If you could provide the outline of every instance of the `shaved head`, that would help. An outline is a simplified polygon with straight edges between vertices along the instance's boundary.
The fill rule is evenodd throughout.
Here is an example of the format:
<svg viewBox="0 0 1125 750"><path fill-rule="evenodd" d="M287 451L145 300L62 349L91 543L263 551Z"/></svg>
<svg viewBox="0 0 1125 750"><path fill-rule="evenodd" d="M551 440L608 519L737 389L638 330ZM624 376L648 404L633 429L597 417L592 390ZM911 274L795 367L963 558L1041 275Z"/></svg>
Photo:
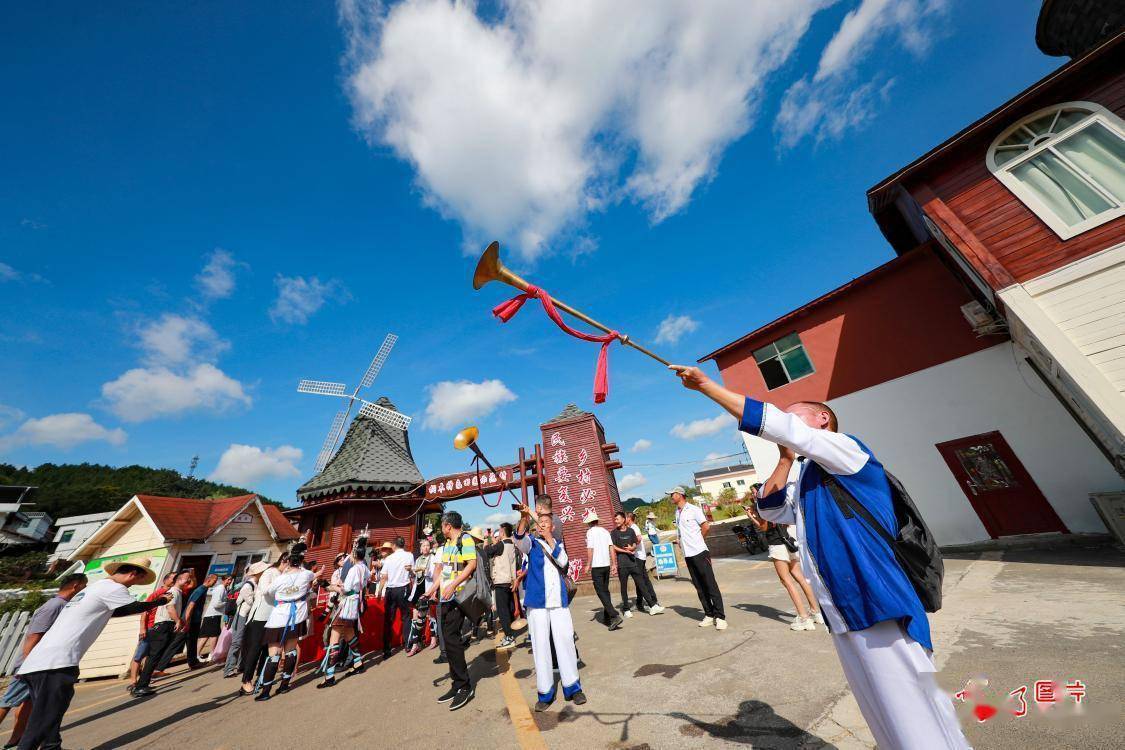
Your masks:
<svg viewBox="0 0 1125 750"><path fill-rule="evenodd" d="M814 401L800 401L790 405L786 411L798 416L810 426L819 429L826 429L834 432L838 431L838 420L834 411L826 403Z"/></svg>

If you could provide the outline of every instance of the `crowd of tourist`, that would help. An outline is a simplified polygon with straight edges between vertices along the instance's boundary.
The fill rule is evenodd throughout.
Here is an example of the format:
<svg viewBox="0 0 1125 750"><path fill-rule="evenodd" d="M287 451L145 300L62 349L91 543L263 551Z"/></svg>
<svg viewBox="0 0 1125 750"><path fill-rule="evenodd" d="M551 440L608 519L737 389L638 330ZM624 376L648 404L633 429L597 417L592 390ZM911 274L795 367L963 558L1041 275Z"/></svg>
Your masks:
<svg viewBox="0 0 1125 750"><path fill-rule="evenodd" d="M441 646L435 662L447 664L451 685L436 700L458 711L476 697L465 653L474 632L500 630L499 650L511 650L524 623L534 663L538 712L554 704L560 683L563 700L586 704L574 625L569 606L575 594L562 525L545 493L531 507L519 504L519 522L481 530L469 529L455 510L442 514L439 537L427 526L415 556L401 537L383 543L372 556L362 535L350 554L337 555L330 573L306 560L303 541L273 562L253 562L238 581L209 574L201 583L190 568L167 574L145 602L137 602L127 588L151 585L157 579L147 560L114 561L103 566L106 577L87 586L86 575L64 577L57 595L33 613L14 678L0 701L0 721L15 708L16 722L6 747L27 750L61 747L60 724L73 696L79 662L112 616L141 615L129 689L137 699L155 694L152 683L182 651L190 669L221 663L224 677L242 677L238 693L262 702L291 688L302 640L312 635L313 599L326 591L320 688L332 688L343 674L364 671L366 658L359 639L370 594L383 603L382 659L390 659L399 640L407 657ZM862 443L837 431L836 415L824 404L804 401L783 409L736 395L709 380L698 368L676 368L686 387L702 392L739 419L742 430L777 442L781 459L769 478L748 500L747 513L767 542L770 559L796 610L793 631L828 626L850 687L881 748L965 748L952 705L934 681L927 612L935 609L924 582L898 562L889 529L895 521L896 486ZM617 511L609 527L592 507L584 514L586 554L604 625L618 631L635 610L655 616L664 612L648 574L649 545L658 542L650 517L643 534L632 513ZM676 507L676 536L703 614L700 626L726 630L726 614L706 539L712 524L679 486L667 492ZM615 606L608 586L615 572L620 586L620 604ZM861 526L846 522L857 514L870 519ZM940 557L935 563L940 587Z"/></svg>

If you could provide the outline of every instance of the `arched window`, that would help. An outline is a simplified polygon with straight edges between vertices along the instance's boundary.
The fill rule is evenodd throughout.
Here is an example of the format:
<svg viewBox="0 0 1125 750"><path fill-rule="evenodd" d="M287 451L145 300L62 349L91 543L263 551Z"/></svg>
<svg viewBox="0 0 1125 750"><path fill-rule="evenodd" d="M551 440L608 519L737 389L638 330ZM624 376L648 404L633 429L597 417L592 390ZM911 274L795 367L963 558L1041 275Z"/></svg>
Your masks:
<svg viewBox="0 0 1125 750"><path fill-rule="evenodd" d="M1064 240L1125 214L1125 124L1105 108L1089 102L1070 102L1036 112L1006 130L994 141L987 154L987 166L1013 193Z"/></svg>

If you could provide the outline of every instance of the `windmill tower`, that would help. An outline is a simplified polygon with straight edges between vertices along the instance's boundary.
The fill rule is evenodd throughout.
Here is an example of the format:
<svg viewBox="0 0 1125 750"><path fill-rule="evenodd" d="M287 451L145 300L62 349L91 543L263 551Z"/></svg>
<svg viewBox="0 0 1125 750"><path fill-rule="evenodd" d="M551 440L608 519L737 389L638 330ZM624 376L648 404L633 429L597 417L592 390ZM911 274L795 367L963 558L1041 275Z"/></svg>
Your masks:
<svg viewBox="0 0 1125 750"><path fill-rule="evenodd" d="M347 402L333 420L316 462L316 473L296 490L301 505L283 512L308 537L309 549L306 560L321 563L331 562L336 552L350 552L357 535L365 535L374 546L401 536L412 546L421 528L421 514L441 510L440 502L427 499L424 479L413 458L407 431L412 419L398 412L393 403L385 397L365 399L360 397L361 392L372 385L396 341L396 336L389 334L355 389L350 391L343 383L301 380L297 391L343 399ZM348 425L349 418L358 405L358 412Z"/></svg>
<svg viewBox="0 0 1125 750"><path fill-rule="evenodd" d="M357 401L361 404L358 414L371 418L398 429L407 430L413 418L359 397L360 390L370 387L378 375L397 340L397 336L392 333L387 335L359 383L349 397L344 383L312 380L301 380L297 388L298 392L343 398L347 400L346 408L336 414L316 462L315 470L318 474L327 465L334 455L348 418Z"/></svg>

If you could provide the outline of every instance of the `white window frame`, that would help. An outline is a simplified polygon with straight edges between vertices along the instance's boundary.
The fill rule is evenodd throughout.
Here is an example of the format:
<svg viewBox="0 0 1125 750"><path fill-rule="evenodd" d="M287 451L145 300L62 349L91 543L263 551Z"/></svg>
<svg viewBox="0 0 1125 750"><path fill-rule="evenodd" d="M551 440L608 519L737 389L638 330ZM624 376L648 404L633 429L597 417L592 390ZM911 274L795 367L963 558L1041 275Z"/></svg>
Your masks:
<svg viewBox="0 0 1125 750"><path fill-rule="evenodd" d="M793 331L792 333L781 336L757 349L759 350L768 346L774 346L775 351L774 355L766 360L777 359L787 378L787 382L771 388L766 382L767 391L779 389L816 373L816 367L798 331ZM798 340L798 346L784 350L787 353L796 349L801 349L811 368L809 372L794 379L790 374L788 368L782 358L782 352L777 345L781 340L795 334ZM754 356L754 352L751 352L751 358L754 362L765 384L765 376L761 369L762 362L758 362Z"/></svg>
<svg viewBox="0 0 1125 750"><path fill-rule="evenodd" d="M986 155L986 164L992 174L1057 235L1065 241L1115 219L1125 214L1125 203L1121 203L1112 195L1100 187L1099 183L1056 149L1050 149L1052 154L1080 176L1105 199L1111 203L1118 203L1117 207L1096 215L1074 225L1069 225L1059 217L1014 175L1011 170L1049 149L1051 145L1099 122L1125 142L1125 122L1101 105L1085 101L1071 101L1050 106L1039 110L1023 118L1002 132L991 144ZM1001 165L995 164L996 147L1020 128L1053 112L1066 109L1086 110L1088 114L1083 119L1017 157Z"/></svg>

